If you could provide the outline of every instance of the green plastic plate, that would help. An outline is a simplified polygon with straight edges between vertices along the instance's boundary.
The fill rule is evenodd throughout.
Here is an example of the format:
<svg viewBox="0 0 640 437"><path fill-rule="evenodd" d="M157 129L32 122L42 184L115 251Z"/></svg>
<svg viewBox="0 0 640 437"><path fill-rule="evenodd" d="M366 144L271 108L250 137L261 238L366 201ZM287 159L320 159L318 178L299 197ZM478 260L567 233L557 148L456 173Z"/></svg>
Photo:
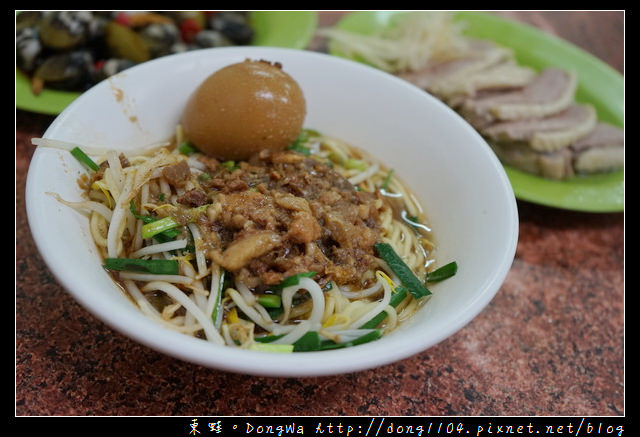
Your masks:
<svg viewBox="0 0 640 437"><path fill-rule="evenodd" d="M538 30L528 25L502 18L488 13L474 12L456 12L456 19L466 22L466 34L471 37L488 39L513 49L518 62L539 70L551 66L576 71L579 80L576 101L593 104L601 120L624 128L624 80L621 74L595 57L568 42ZM624 170L589 176L579 176L563 181L556 181L542 178L505 166L506 172L518 199L557 208L589 212L619 212L624 210ZM388 25L394 16L402 12L384 11L362 11L346 15L335 25L339 28L363 34L370 34ZM338 56L342 55L329 45L330 52Z"/></svg>
<svg viewBox="0 0 640 437"><path fill-rule="evenodd" d="M264 46L304 49L311 40L317 26L317 13L313 11L253 11L251 16L255 34L253 45ZM22 73L16 70L16 107L24 110L53 115L58 114L80 95L80 93L45 89L36 97L31 91L29 79Z"/></svg>

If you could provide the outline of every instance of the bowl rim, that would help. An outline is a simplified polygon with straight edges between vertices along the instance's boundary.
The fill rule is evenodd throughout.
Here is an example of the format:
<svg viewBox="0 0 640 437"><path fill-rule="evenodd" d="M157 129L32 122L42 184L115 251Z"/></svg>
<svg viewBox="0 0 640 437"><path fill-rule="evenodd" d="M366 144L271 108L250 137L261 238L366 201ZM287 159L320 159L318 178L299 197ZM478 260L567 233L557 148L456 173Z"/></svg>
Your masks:
<svg viewBox="0 0 640 437"><path fill-rule="evenodd" d="M503 200L509 228L504 230L507 246L493 273L482 285L482 291L476 294L474 304L429 343L424 344L418 340L409 341L388 341L388 337L356 347L302 354L278 354L260 353L258 365L255 351L245 350L214 345L176 332L162 330L162 335L157 334L158 324L147 317L127 318L126 314L106 314L104 305L108 304L104 296L78 292L78 286L65 270L61 260L46 245L46 237L38 226L41 219L35 215L39 187L33 170L40 159L42 150L36 148L30 164L25 188L27 217L35 243L44 261L63 288L90 313L116 331L152 349L184 361L229 372L274 377L309 377L341 374L375 368L413 356L439 343L461 329L480 313L493 298L504 281L515 257L519 228L517 204L514 194L504 169L482 137L456 113L434 97L414 86L394 76L363 64L322 53L295 49L267 47L230 47L210 49L214 53L236 52L241 53L257 53L306 57L337 64L345 68L358 69L364 74L379 75L384 80L396 82L394 86L411 88L414 93L421 93L425 99L457 118L457 123L486 148L487 155L503 190L500 194ZM92 98L94 88L108 86L105 80L89 90L69 105L51 124L42 137L51 137L84 100ZM158 64L174 62L177 57L198 56L193 53L185 53L152 60L128 70L129 75L132 69L140 70L155 68ZM214 348L212 353L203 353L203 345ZM180 344L182 350L175 350L174 344ZM383 346L385 354L378 353ZM217 354L220 349L225 354Z"/></svg>

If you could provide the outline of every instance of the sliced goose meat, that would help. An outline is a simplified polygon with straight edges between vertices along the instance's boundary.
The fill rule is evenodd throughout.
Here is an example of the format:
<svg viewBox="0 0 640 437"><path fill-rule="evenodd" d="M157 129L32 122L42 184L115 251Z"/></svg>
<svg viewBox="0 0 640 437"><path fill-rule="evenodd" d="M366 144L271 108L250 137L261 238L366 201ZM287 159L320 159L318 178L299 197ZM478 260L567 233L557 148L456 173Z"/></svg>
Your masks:
<svg viewBox="0 0 640 437"><path fill-rule="evenodd" d="M624 167L624 147L606 147L604 148L594 148L586 150L576 156L574 165L576 172L583 173L597 173L615 170Z"/></svg>
<svg viewBox="0 0 640 437"><path fill-rule="evenodd" d="M569 146L553 152L537 152L524 143L492 143L491 146L501 161L506 164L520 170L547 178L559 180L569 178L577 174L601 173L618 169L624 167L624 131L617 127L603 123L598 123L591 133Z"/></svg>
<svg viewBox="0 0 640 437"><path fill-rule="evenodd" d="M575 104L564 110L547 118L536 118L499 122L481 130L481 133L491 141L511 143L515 142L524 143L534 150L544 152L551 152L571 145L591 132L596 125L597 119L595 109L590 105L581 105Z"/></svg>
<svg viewBox="0 0 640 437"><path fill-rule="evenodd" d="M590 148L613 147L624 147L624 130L616 126L603 122L599 122L591 132L586 136L573 144L572 148L578 152Z"/></svg>
<svg viewBox="0 0 640 437"><path fill-rule="evenodd" d="M465 75L456 75L450 78L444 78L433 87L432 92L453 107L457 107L464 99L477 96L479 92L490 91L505 91L523 87L530 83L536 76L536 72L531 68L518 65L512 60L511 60Z"/></svg>
<svg viewBox="0 0 640 437"><path fill-rule="evenodd" d="M477 127L481 127L496 121L545 117L563 110L572 105L577 84L576 74L553 68L548 68L541 72L536 78L523 88L511 91L490 93L481 97L468 99L461 105L460 112L470 123Z"/></svg>
<svg viewBox="0 0 640 437"><path fill-rule="evenodd" d="M511 144L491 144L491 146L498 157L503 163L525 172L541 176L545 178L560 180L574 176L575 174L572 164L572 154L571 149L567 148L554 152L537 152L533 150L526 145L519 143Z"/></svg>
<svg viewBox="0 0 640 437"><path fill-rule="evenodd" d="M498 46L489 41L477 40L470 41L470 51L468 56L467 56L430 65L423 69L398 74L399 77L423 89L436 94L440 83L444 81L454 80L485 69L492 66L513 58L513 52L506 48Z"/></svg>
<svg viewBox="0 0 640 437"><path fill-rule="evenodd" d="M587 173L601 172L618 169L624 167L624 131L616 126L604 123L598 123L592 132L572 145L571 148L574 152L574 165L576 172Z"/></svg>

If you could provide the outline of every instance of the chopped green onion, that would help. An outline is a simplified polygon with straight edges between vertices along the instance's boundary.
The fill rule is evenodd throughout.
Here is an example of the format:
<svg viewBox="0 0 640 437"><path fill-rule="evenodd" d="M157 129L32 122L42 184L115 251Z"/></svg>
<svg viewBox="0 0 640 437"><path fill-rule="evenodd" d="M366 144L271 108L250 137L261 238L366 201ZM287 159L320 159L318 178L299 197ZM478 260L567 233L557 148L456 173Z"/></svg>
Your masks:
<svg viewBox="0 0 640 437"><path fill-rule="evenodd" d="M311 149L305 146L309 139L310 133L315 131L307 130L306 129L301 131L297 138L294 141L288 148L288 150L295 151L304 155L305 156L311 156Z"/></svg>
<svg viewBox="0 0 640 437"><path fill-rule="evenodd" d="M89 157L78 147L75 147L69 151L79 162L93 171L97 171L100 167Z"/></svg>
<svg viewBox="0 0 640 437"><path fill-rule="evenodd" d="M209 173L203 172L198 176L198 180L203 181L210 179L211 179L211 175Z"/></svg>
<svg viewBox="0 0 640 437"><path fill-rule="evenodd" d="M300 144L293 143L292 145L288 147L288 150L294 151L299 153L305 156L310 156L311 154L311 149Z"/></svg>
<svg viewBox="0 0 640 437"><path fill-rule="evenodd" d="M306 333L291 346L294 352L305 352L327 350L350 347L366 343L378 339L382 337L382 330L376 329L350 341L341 343L337 343L331 340L321 340L318 332L310 331ZM282 335L266 335L268 336L256 337L255 341L263 347L268 345L273 346L287 346L271 343L284 336Z"/></svg>
<svg viewBox="0 0 640 437"><path fill-rule="evenodd" d="M272 320L274 320L278 318L284 311L283 307L281 306L277 308L266 308L267 312Z"/></svg>
<svg viewBox="0 0 640 437"><path fill-rule="evenodd" d="M453 261L433 271L426 274L425 278L425 282L438 282L449 278L453 276L457 273L457 267L458 269L457 262Z"/></svg>
<svg viewBox="0 0 640 437"><path fill-rule="evenodd" d="M320 338L317 332L313 331L310 331L305 334L293 344L295 352L316 351L320 349L321 343Z"/></svg>
<svg viewBox="0 0 640 437"><path fill-rule="evenodd" d="M267 335L253 338L256 342L265 343L269 343L274 341L284 336L284 334L280 335Z"/></svg>
<svg viewBox="0 0 640 437"><path fill-rule="evenodd" d="M138 213L137 209L133 200L131 200L130 203L130 210L136 219L143 221L143 223L150 223L156 220L156 219L150 216L142 215Z"/></svg>
<svg viewBox="0 0 640 437"><path fill-rule="evenodd" d="M345 162L346 158L336 152L333 152L329 153L328 157L330 160L330 161L335 163L341 165Z"/></svg>
<svg viewBox="0 0 640 437"><path fill-rule="evenodd" d="M350 159L345 160L343 164L343 166L347 169L353 169L357 170L364 171L368 168L368 165L363 161L358 159L352 158L348 158Z"/></svg>
<svg viewBox="0 0 640 437"><path fill-rule="evenodd" d="M214 326L218 326L218 317L220 304L222 297L222 293L223 291L226 272L221 266L220 268L220 274L218 290L217 291L218 293L216 297L216 302L214 305L211 316L212 321L214 324Z"/></svg>
<svg viewBox="0 0 640 437"><path fill-rule="evenodd" d="M168 216L161 219L148 223L144 224L141 229L142 237L145 239L153 237L156 235L175 228L179 226L179 225L172 217Z"/></svg>
<svg viewBox="0 0 640 437"><path fill-rule="evenodd" d="M320 350L327 350L336 349L355 346L376 340L382 337L382 330L374 330L362 336L348 342L340 343L336 343L330 340L321 343Z"/></svg>
<svg viewBox="0 0 640 437"><path fill-rule="evenodd" d="M398 286L392 293L389 305L395 308L397 306L406 298L407 294L407 289L403 286ZM373 329L375 328L386 319L387 315L386 311L382 311L360 327L359 329Z"/></svg>
<svg viewBox="0 0 640 437"><path fill-rule="evenodd" d="M380 257L386 262L389 267L396 275L400 281L416 299L429 295L431 295L431 293L423 283L416 276L413 272L398 255L388 243L377 243L374 246Z"/></svg>
<svg viewBox="0 0 640 437"><path fill-rule="evenodd" d="M267 308L280 308L282 304L281 296L276 294L263 294L259 295L257 300L260 305Z"/></svg>
<svg viewBox="0 0 640 437"><path fill-rule="evenodd" d="M392 168L387 174L385 178L381 187L381 188L385 190L388 189L389 184L394 173L394 171Z"/></svg>
<svg viewBox="0 0 640 437"><path fill-rule="evenodd" d="M176 236L180 234L180 230L176 228L168 229L153 236L157 240L162 243L163 242L169 241L173 240ZM153 223L158 221L158 219L147 215L143 215L139 214L136 208L135 204L132 199L130 202L130 209L134 217L142 221L145 225L148 224Z"/></svg>
<svg viewBox="0 0 640 437"><path fill-rule="evenodd" d="M311 277L315 276L318 272L305 272L301 273L295 274L286 278L279 284L273 287L276 289L283 289L290 286L297 285L300 279L304 277Z"/></svg>
<svg viewBox="0 0 640 437"><path fill-rule="evenodd" d="M153 236L154 240L155 239L160 243L174 240L181 232L182 231L178 228L173 228L159 233ZM189 249L190 250L193 252L193 250Z"/></svg>
<svg viewBox="0 0 640 437"><path fill-rule="evenodd" d="M197 152L198 151L196 147L191 143L187 141L185 141L178 147L178 151L182 154L186 155L190 155Z"/></svg>
<svg viewBox="0 0 640 437"><path fill-rule="evenodd" d="M294 349L294 345L284 344L279 344L263 343L257 342L253 343L249 346L249 350L259 351L263 352L286 353L291 353Z"/></svg>
<svg viewBox="0 0 640 437"><path fill-rule="evenodd" d="M376 340L382 337L382 330L375 330L368 333L349 342L345 343L345 347L355 346L366 343L371 341Z"/></svg>
<svg viewBox="0 0 640 437"><path fill-rule="evenodd" d="M236 165L235 161L231 160L229 160L221 163L220 165L227 169L228 171L232 171L238 168Z"/></svg>
<svg viewBox="0 0 640 437"><path fill-rule="evenodd" d="M106 258L105 261L104 268L108 270L125 271L129 271L154 274L160 274L175 275L179 273L179 264L177 260L159 259L139 259L117 258Z"/></svg>

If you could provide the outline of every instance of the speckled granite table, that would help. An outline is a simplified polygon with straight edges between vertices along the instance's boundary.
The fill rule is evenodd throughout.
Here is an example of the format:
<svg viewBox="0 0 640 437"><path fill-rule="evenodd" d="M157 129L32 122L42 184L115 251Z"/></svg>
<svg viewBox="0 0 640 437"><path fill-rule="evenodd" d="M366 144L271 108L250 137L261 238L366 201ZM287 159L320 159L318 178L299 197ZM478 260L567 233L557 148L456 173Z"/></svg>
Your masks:
<svg viewBox="0 0 640 437"><path fill-rule="evenodd" d="M519 201L520 238L513 266L497 295L481 314L462 330L433 348L411 358L373 370L339 376L302 379L257 378L213 370L167 357L121 336L86 312L60 287L37 252L26 221L24 191L26 175L33 148L29 139L43 134L52 117L16 111L16 335L15 412L17 416L166 415L435 415L573 415L624 416L624 214L591 214L556 210ZM624 14L620 12L513 12L501 14L530 23L573 42L622 71L624 67ZM340 13L321 13L320 25L332 24Z"/></svg>

